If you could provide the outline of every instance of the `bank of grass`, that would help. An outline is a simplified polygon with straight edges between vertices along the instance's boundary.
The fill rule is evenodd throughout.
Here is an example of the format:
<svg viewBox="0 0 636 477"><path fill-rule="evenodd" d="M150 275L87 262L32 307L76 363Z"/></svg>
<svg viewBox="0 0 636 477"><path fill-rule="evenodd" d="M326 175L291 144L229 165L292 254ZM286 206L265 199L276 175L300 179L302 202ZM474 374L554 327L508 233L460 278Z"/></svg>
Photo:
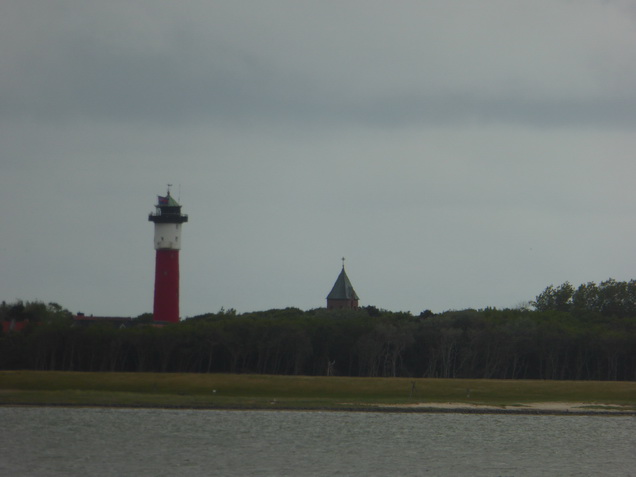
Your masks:
<svg viewBox="0 0 636 477"><path fill-rule="evenodd" d="M102 373L15 371L0 371L0 404L8 405L15 404L208 408L259 409L366 409L384 406L448 402L495 406L521 406L537 402L571 402L584 403L590 406L622 406L626 409L636 411L636 382L504 380L318 377L257 375L162 373Z"/></svg>

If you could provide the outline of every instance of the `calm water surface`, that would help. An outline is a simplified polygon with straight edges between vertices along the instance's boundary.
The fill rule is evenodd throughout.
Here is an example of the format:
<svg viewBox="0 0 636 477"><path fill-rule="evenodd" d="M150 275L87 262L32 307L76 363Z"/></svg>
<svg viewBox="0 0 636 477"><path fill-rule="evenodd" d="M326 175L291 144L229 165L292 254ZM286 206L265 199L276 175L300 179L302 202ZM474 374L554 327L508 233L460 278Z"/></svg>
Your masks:
<svg viewBox="0 0 636 477"><path fill-rule="evenodd" d="M74 408L0 408L0 476L360 476L636 476L636 417L475 415L471 414L405 414L326 412L149 410Z"/></svg>

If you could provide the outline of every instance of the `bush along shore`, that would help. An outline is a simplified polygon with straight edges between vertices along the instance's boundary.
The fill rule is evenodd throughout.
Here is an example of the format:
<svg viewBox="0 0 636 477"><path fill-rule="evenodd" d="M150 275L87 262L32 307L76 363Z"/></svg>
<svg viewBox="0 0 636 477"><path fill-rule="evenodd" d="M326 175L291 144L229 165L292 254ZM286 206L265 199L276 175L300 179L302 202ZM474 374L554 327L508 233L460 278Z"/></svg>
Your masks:
<svg viewBox="0 0 636 477"><path fill-rule="evenodd" d="M438 379L325 377L219 374L173 373L114 373L1 371L0 376L0 405L84 406L209 409L324 410L403 412L443 412L585 415L636 415L636 382Z"/></svg>

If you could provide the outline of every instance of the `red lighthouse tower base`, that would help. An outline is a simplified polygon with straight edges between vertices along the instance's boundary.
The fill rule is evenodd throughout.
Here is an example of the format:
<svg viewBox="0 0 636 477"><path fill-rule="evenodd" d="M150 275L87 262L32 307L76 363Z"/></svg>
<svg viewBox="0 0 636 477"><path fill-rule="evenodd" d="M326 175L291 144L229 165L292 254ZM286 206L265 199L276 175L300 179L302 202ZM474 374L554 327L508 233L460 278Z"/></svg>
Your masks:
<svg viewBox="0 0 636 477"><path fill-rule="evenodd" d="M188 221L188 216L181 214L181 206L173 199L168 191L167 196L159 196L155 214L149 214L149 220L154 223L154 247L156 251L153 320L158 323L174 323L179 322L179 251L181 247L181 225Z"/></svg>
<svg viewBox="0 0 636 477"><path fill-rule="evenodd" d="M155 283L154 294L154 321L175 323L179 321L179 250L162 249L156 251Z"/></svg>

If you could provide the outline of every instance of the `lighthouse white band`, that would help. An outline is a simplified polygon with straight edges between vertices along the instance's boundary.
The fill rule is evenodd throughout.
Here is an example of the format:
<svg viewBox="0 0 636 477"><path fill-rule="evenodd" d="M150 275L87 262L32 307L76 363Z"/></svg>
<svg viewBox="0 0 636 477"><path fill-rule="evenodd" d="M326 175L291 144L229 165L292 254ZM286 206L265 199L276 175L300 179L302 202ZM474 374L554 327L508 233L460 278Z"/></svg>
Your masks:
<svg viewBox="0 0 636 477"><path fill-rule="evenodd" d="M156 250L165 249L180 250L181 246L181 241L180 237L181 229L181 224L163 223L155 223L154 236L154 245Z"/></svg>

